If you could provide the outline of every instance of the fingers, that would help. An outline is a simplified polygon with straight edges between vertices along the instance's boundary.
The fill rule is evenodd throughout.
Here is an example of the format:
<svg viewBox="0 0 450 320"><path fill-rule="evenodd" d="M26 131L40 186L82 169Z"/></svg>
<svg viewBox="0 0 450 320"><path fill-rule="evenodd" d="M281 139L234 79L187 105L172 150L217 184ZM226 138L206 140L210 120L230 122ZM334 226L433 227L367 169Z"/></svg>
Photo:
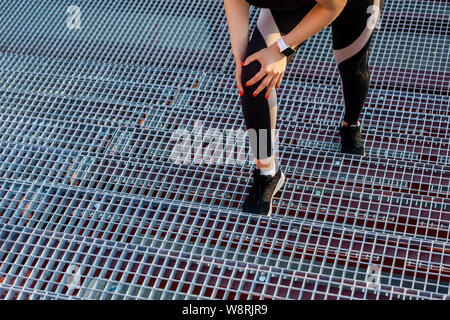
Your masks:
<svg viewBox="0 0 450 320"><path fill-rule="evenodd" d="M252 85L261 80L261 79L268 73L264 71L263 68L261 68L258 73L257 73L249 80L245 83L246 88L247 87Z"/></svg>
<svg viewBox="0 0 450 320"><path fill-rule="evenodd" d="M261 65L260 70L249 80L245 83L241 83L247 87L251 86L261 81L257 89L253 93L254 98L263 90L267 87L266 96L267 100L269 96L274 87L280 85L284 73L285 63L283 68L279 68L280 66L270 62L271 61L265 61L266 56L262 55L261 50L247 57L242 64L243 67L254 61L259 61ZM277 70L282 69L284 70Z"/></svg>
<svg viewBox="0 0 450 320"><path fill-rule="evenodd" d="M267 72L264 72L263 68L261 68L259 72L254 75L250 80L245 83L246 88L247 87L252 85L257 82L264 77ZM247 57L242 64L242 66L246 66L250 63L259 59L259 51Z"/></svg>
<svg viewBox="0 0 450 320"><path fill-rule="evenodd" d="M242 64L242 66L245 66L254 61L257 60L258 54L258 52L254 53L247 57Z"/></svg>
<svg viewBox="0 0 450 320"><path fill-rule="evenodd" d="M281 83L281 81L283 77L284 73L282 73L278 78L276 85L276 86L278 89Z"/></svg>
<svg viewBox="0 0 450 320"><path fill-rule="evenodd" d="M266 75L266 76L255 91L253 92L253 96L255 97L270 83L273 78L273 75L269 74Z"/></svg>
<svg viewBox="0 0 450 320"><path fill-rule="evenodd" d="M265 98L268 99L271 92L278 81L278 77L279 78L282 76L280 75L280 76L276 77L278 76L273 77L272 80L271 80L266 92Z"/></svg>

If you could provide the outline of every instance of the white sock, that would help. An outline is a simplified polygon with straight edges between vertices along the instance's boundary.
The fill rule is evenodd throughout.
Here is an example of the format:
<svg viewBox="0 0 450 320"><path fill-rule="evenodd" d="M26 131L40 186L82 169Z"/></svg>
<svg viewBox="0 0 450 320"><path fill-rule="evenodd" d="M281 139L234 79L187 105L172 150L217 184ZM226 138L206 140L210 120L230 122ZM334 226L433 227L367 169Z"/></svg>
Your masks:
<svg viewBox="0 0 450 320"><path fill-rule="evenodd" d="M276 173L276 168L275 164L273 164L271 169L260 169L261 173L261 175L267 175L274 176Z"/></svg>

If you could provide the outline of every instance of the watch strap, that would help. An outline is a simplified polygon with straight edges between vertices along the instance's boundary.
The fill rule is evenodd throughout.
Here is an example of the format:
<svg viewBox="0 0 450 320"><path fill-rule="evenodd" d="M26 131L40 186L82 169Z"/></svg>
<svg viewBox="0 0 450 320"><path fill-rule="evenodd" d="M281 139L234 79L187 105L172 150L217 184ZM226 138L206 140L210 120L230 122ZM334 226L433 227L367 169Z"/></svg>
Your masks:
<svg viewBox="0 0 450 320"><path fill-rule="evenodd" d="M283 37L281 37L277 40L277 44L280 50L280 54L281 53L286 56L290 56L291 54L295 53L295 50L286 44Z"/></svg>

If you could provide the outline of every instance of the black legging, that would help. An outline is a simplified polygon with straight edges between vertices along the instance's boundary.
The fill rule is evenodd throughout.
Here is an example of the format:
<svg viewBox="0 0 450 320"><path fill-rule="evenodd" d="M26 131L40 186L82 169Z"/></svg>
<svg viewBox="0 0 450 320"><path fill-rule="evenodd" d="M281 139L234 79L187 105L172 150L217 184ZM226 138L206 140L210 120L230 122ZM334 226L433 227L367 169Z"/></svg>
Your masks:
<svg viewBox="0 0 450 320"><path fill-rule="evenodd" d="M348 0L346 5L342 12L331 24L334 55L340 74L345 107L344 121L350 124L357 123L368 93L369 85L368 52L374 24L380 13L374 7L381 9L384 0ZM247 129L254 129L249 135L251 148L254 152L256 159L265 159L273 155L273 135L271 131L271 118L270 109L277 105L277 100L275 88L271 92L269 99L265 98L267 88L261 91L257 96L253 98L253 92L260 84L262 80L246 88L245 83L249 80L259 71L261 66L258 61L254 61L243 67L241 80L245 88L241 99L244 118ZM267 46L269 41L269 34L273 42L273 34L280 36L287 34L302 20L315 4L310 4L295 10L286 11L261 8L256 26L246 51L245 58ZM289 64L295 54L288 57L287 64Z"/></svg>

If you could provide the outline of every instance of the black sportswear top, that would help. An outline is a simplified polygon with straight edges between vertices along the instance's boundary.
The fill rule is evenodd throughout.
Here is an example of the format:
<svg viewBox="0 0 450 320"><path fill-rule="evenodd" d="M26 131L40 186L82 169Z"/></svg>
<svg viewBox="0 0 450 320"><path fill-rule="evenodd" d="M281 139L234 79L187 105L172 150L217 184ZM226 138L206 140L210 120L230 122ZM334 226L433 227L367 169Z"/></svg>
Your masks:
<svg viewBox="0 0 450 320"><path fill-rule="evenodd" d="M306 6L313 5L317 3L315 0L246 0L248 3L256 7L263 8L268 8L276 10L293 10Z"/></svg>

